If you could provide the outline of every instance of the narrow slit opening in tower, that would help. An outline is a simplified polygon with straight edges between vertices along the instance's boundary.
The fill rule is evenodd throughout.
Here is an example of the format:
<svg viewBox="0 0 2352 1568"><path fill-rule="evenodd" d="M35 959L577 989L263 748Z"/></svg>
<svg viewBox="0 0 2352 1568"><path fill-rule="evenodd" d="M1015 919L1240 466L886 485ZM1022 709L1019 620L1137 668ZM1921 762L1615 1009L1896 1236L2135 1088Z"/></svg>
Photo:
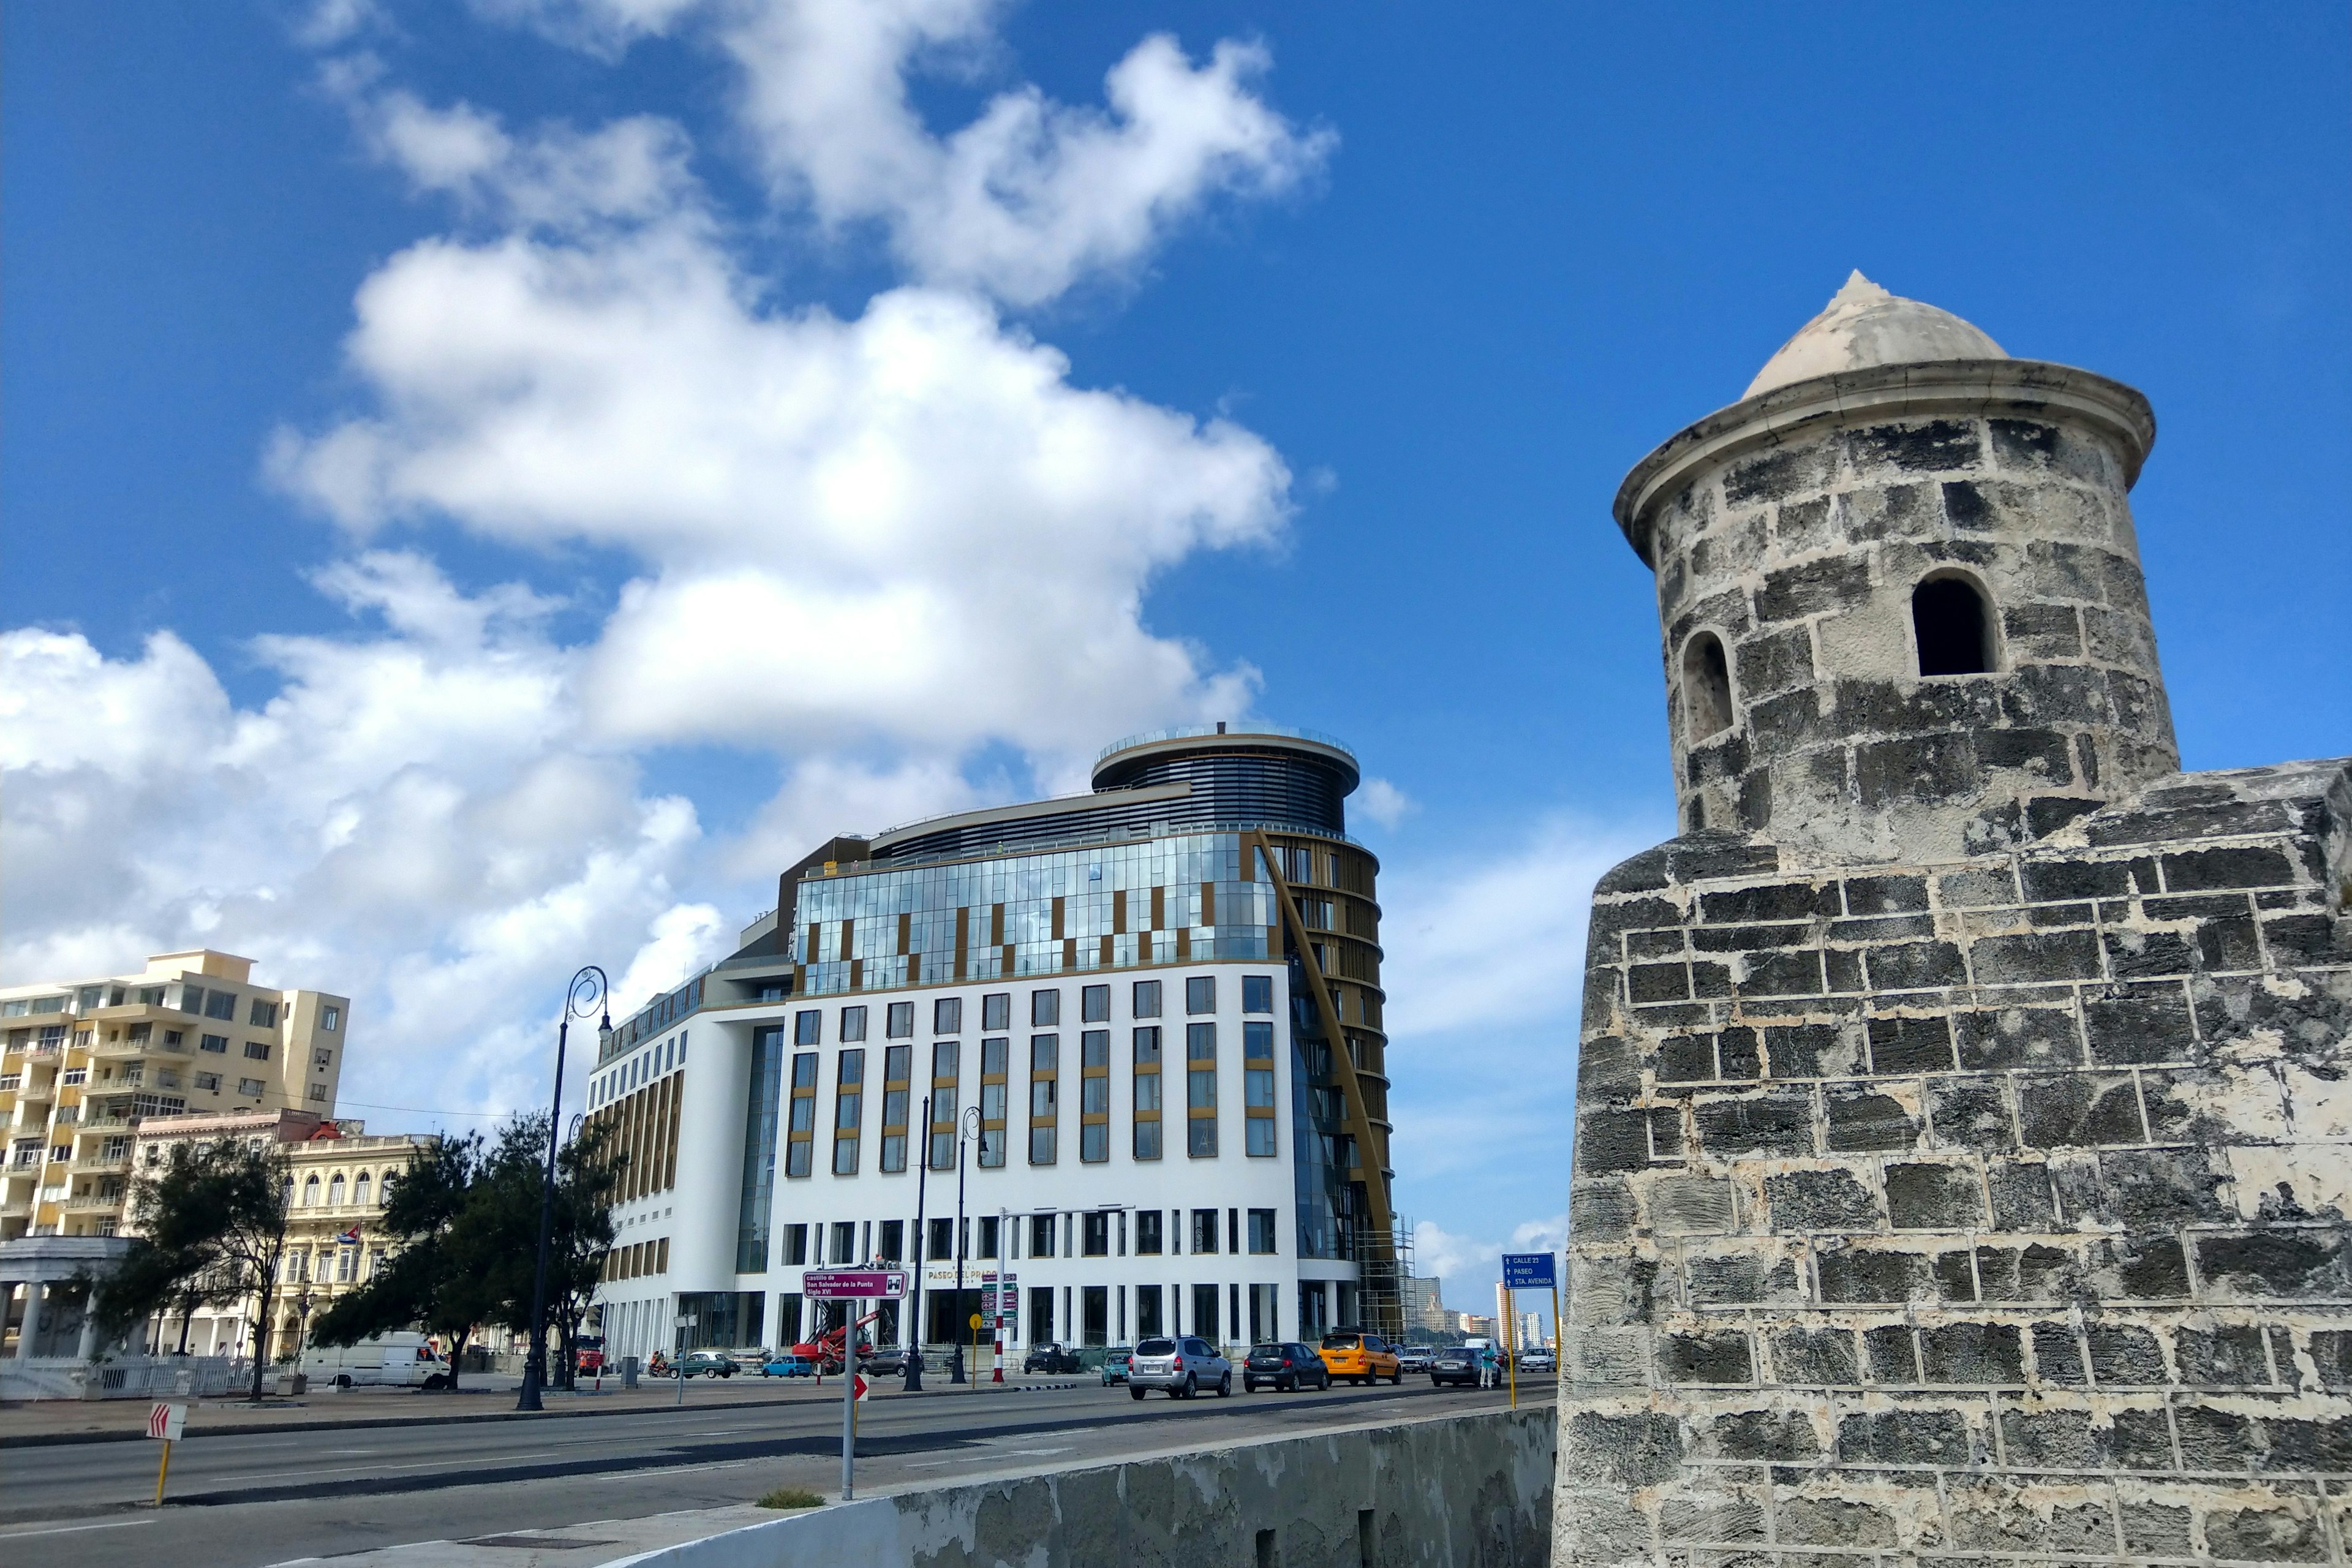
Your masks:
<svg viewBox="0 0 2352 1568"><path fill-rule="evenodd" d="M1719 639L1713 633L1700 632L1686 644L1683 663L1683 686L1686 740L1696 742L1728 729L1733 721L1730 681L1725 651Z"/></svg>
<svg viewBox="0 0 2352 1568"><path fill-rule="evenodd" d="M1942 577L1922 582L1913 595L1913 611L1920 673L1923 677L1987 673L1992 670L1990 620L1984 597L1973 584L1960 578Z"/></svg>

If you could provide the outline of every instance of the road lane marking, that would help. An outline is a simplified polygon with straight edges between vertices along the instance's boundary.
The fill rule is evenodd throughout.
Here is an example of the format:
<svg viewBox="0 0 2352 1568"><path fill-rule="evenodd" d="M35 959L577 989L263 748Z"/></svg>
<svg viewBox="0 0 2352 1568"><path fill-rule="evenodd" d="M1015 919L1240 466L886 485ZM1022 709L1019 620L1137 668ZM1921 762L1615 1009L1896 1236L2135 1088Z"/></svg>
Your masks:
<svg viewBox="0 0 2352 1568"><path fill-rule="evenodd" d="M359 1467L314 1468L304 1469L278 1469L264 1472L230 1473L226 1475L205 1475L202 1479L208 1483L294 1476L314 1476L361 1471L414 1469L462 1464L462 1458L451 1457L408 1463ZM561 1450L545 1450L497 1456L502 1461L551 1457Z"/></svg>
<svg viewBox="0 0 2352 1568"><path fill-rule="evenodd" d="M157 1521L153 1518L147 1518L29 1530L0 1531L0 1540L27 1538L91 1531L147 1525Z"/></svg>

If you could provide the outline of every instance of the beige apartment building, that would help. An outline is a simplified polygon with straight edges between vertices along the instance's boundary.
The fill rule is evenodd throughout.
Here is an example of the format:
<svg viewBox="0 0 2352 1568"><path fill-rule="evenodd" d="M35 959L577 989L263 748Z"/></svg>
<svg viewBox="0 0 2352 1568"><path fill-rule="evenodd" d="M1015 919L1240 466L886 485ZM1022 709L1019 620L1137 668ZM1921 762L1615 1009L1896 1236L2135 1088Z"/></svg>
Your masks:
<svg viewBox="0 0 2352 1568"><path fill-rule="evenodd" d="M379 1222L392 1180L440 1142L437 1134L367 1135L363 1121L327 1120L302 1110L147 1118L134 1137L131 1169L150 1173L166 1163L172 1145L237 1137L273 1149L288 1162L289 1204L286 1252L271 1300L271 1357L277 1359L292 1351L307 1321L380 1268L389 1247ZM255 1304L249 1299L230 1305L198 1307L192 1315L184 1344L192 1355L238 1355L248 1352ZM166 1353L182 1344L180 1318L173 1313L152 1325L150 1337Z"/></svg>
<svg viewBox="0 0 2352 1568"><path fill-rule="evenodd" d="M0 1242L28 1236L111 1236L123 1225L136 1132L152 1118L299 1110L322 1120L331 1117L348 1039L350 1000L331 994L255 985L252 960L209 949L152 956L142 973L0 986Z"/></svg>

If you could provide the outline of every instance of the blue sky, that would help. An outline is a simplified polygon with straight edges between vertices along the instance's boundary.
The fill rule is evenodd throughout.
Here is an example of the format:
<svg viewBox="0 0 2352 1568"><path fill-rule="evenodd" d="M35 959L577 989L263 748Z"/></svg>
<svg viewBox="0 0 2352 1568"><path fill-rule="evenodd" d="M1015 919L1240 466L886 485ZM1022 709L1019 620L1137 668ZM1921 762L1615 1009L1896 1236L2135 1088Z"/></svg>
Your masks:
<svg viewBox="0 0 2352 1568"><path fill-rule="evenodd" d="M6 506L8 977L117 967L199 940L360 999L351 1101L482 1114L541 1092L543 1017L564 972L593 957L646 988L719 951L811 836L1057 786L1118 731L1240 710L1347 736L1394 807L1355 825L1384 859L1402 1210L1426 1221L1457 1305L1484 1300L1494 1247L1560 1214L1582 897L1599 868L1671 830L1649 578L1608 521L1616 481L1652 446L1725 402L1852 269L1969 318L2015 354L2090 366L2148 394L2161 434L2134 500L2185 763L2217 768L2347 750L2340 680L2352 371L2352 26L2341 7L1584 7L899 5L866 97L831 6L762 21L735 5L584 3L148 8L134 33L107 10L36 0L0 18L0 497ZM988 169L1034 203L1007 214L950 199L956 133L1020 102L1049 107ZM1160 159L1101 139L1106 73L1164 32ZM814 493L911 471L904 508L864 541ZM779 444L738 412L783 385L816 435ZM934 365L940 384L892 402L892 355ZM945 567L974 549L1003 562L980 583ZM1218 74L1221 39L1264 50Z"/></svg>

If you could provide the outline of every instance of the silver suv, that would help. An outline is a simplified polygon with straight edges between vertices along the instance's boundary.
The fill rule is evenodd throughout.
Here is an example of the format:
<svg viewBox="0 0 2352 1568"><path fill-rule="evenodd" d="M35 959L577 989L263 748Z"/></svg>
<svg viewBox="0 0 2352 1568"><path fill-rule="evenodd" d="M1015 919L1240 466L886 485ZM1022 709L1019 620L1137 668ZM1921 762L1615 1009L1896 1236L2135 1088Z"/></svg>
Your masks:
<svg viewBox="0 0 2352 1568"><path fill-rule="evenodd" d="M1230 1394L1233 1377L1231 1363L1206 1342L1194 1336L1147 1337L1137 1343L1128 1370L1130 1396L1140 1401L1150 1388L1164 1389L1174 1398L1189 1398L1206 1386L1222 1397Z"/></svg>

